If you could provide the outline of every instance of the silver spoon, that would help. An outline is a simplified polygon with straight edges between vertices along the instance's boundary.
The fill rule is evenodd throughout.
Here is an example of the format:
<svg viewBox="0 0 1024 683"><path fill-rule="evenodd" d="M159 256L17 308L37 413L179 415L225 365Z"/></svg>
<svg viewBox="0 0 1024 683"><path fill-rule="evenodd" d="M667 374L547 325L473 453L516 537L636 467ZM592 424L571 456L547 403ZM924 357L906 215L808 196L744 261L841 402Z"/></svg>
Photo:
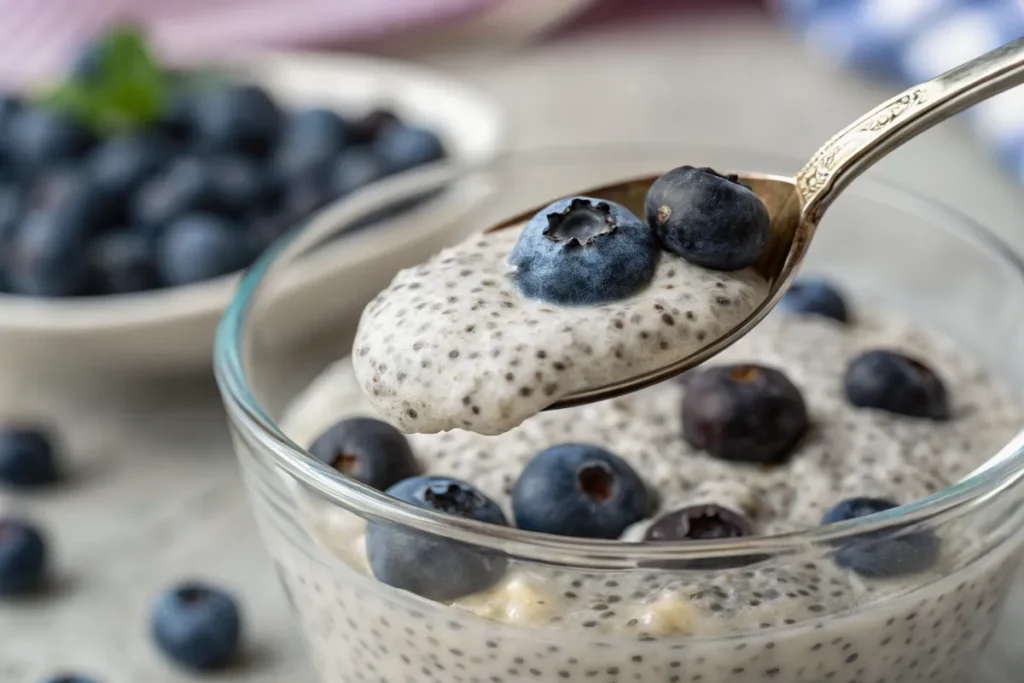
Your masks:
<svg viewBox="0 0 1024 683"><path fill-rule="evenodd" d="M921 84L912 87L868 112L831 138L811 158L794 179L758 173L737 173L739 180L751 188L763 200L771 216L771 238L756 268L769 283L769 295L745 320L722 337L691 354L659 369L573 394L548 407L556 409L598 401L629 393L671 378L715 356L746 334L774 308L796 275L825 210L854 179L887 154L928 129L967 108L1024 82L1024 38L1020 38ZM644 197L656 177L643 177L574 193L617 202L644 216ZM543 208L538 206L489 229L488 232L521 224Z"/></svg>

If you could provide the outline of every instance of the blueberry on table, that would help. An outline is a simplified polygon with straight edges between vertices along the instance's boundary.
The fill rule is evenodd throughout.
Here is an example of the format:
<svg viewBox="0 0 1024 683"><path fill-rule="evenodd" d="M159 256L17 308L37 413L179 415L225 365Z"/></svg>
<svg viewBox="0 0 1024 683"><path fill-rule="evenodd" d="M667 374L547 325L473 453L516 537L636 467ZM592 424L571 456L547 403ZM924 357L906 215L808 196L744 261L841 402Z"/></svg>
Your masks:
<svg viewBox="0 0 1024 683"><path fill-rule="evenodd" d="M17 488L38 488L53 484L59 480L55 444L50 434L43 429L24 427L0 427L0 483Z"/></svg>
<svg viewBox="0 0 1024 683"><path fill-rule="evenodd" d="M35 212L29 214L18 228L12 241L6 267L7 282L14 293L42 297L63 297L77 295L84 289L87 281L87 271L84 251L89 237L81 224L65 218L63 214L51 212Z"/></svg>
<svg viewBox="0 0 1024 683"><path fill-rule="evenodd" d="M350 139L353 144L368 144L378 137L383 130L392 126L401 124L399 117L392 111L382 108L377 108L360 117L353 120L350 124Z"/></svg>
<svg viewBox="0 0 1024 683"><path fill-rule="evenodd" d="M785 293L780 302L780 308L791 313L825 317L844 323L849 321L848 309L844 298L836 288L826 280L818 278L804 278L794 282Z"/></svg>
<svg viewBox="0 0 1024 683"><path fill-rule="evenodd" d="M838 548L832 558L838 565L868 578L886 578L922 572L934 565L938 558L941 542L932 530L924 529L910 531L898 528L863 534L850 539L837 541ZM886 511L898 507L896 503L884 498L858 497L841 501L823 516L821 524L826 525L842 522Z"/></svg>
<svg viewBox="0 0 1024 683"><path fill-rule="evenodd" d="M227 219L211 214L193 213L184 215L170 223L161 233L156 248L157 269L162 281L171 286L178 286L207 280L236 271L246 266L251 260L251 255L248 251L244 233L241 227Z"/></svg>
<svg viewBox="0 0 1024 683"><path fill-rule="evenodd" d="M242 630L242 620L236 600L224 590L199 582L186 582L170 590L158 598L151 617L151 634L158 647L168 658L182 666L197 671L210 671L224 668L235 659L240 649Z"/></svg>
<svg viewBox="0 0 1024 683"><path fill-rule="evenodd" d="M47 542L41 531L33 524L27 520L11 517L0 517L0 597L21 597L38 592L44 586L48 559Z"/></svg>
<svg viewBox="0 0 1024 683"><path fill-rule="evenodd" d="M330 171L330 193L337 198L341 198L387 175L387 168L380 158L370 149L366 147L353 147L339 155L332 165Z"/></svg>
<svg viewBox="0 0 1024 683"><path fill-rule="evenodd" d="M333 159L345 148L349 141L348 123L335 112L327 109L316 108L297 111L290 115L283 129L275 154L274 164L277 171L282 177L290 178L300 174L319 171L327 167Z"/></svg>
<svg viewBox="0 0 1024 683"><path fill-rule="evenodd" d="M411 449L404 435L388 423L376 419L358 417L343 420L330 427L313 442L309 449L312 455L329 466L356 480L380 490L384 490L404 479L415 476L418 472L418 467Z"/></svg>
<svg viewBox="0 0 1024 683"><path fill-rule="evenodd" d="M99 236L89 245L87 259L91 284L96 292L102 294L124 294L151 290L160 286L160 280L156 265L154 243L141 233L127 230L120 230Z"/></svg>
<svg viewBox="0 0 1024 683"><path fill-rule="evenodd" d="M190 155L173 161L169 167L143 184L132 200L131 215L133 223L157 231L172 220L188 212L218 210L218 192L211 165L205 160Z"/></svg>
<svg viewBox="0 0 1024 683"><path fill-rule="evenodd" d="M951 417L944 383L932 369L919 360L899 352L882 349L866 351L851 361L847 368L843 382L845 396L850 404L856 407L876 409L899 415L943 421Z"/></svg>
<svg viewBox="0 0 1024 683"><path fill-rule="evenodd" d="M95 185L102 192L109 197L122 201L126 199L170 160L173 150L169 139L161 133L153 131L124 133L108 139L91 152L87 163Z"/></svg>
<svg viewBox="0 0 1024 683"><path fill-rule="evenodd" d="M425 128L400 124L393 124L383 128L372 143L375 152L387 166L389 173L398 173L445 158L446 150L436 133Z"/></svg>
<svg viewBox="0 0 1024 683"><path fill-rule="evenodd" d="M487 589L499 581L505 571L506 561L504 557L460 543L378 522L367 526L366 547L368 560L375 577L383 583L435 600L446 601ZM428 510L507 527L507 521L498 505L465 481L436 476L419 476L406 479L390 487L386 492L397 499Z"/></svg>
<svg viewBox="0 0 1024 683"><path fill-rule="evenodd" d="M12 159L29 173L48 165L77 158L89 149L95 141L93 134L80 123L57 112L37 106L22 108L12 116L5 136L8 142L8 151Z"/></svg>
<svg viewBox="0 0 1024 683"><path fill-rule="evenodd" d="M541 451L526 465L513 488L512 505L517 527L527 530L566 536L606 539L617 539L628 526L646 517L651 506L647 489L637 473L621 458L597 446L571 443L554 446Z"/></svg>
<svg viewBox="0 0 1024 683"><path fill-rule="evenodd" d="M780 370L755 364L740 364L707 368L700 371L687 381L682 407L683 433L687 442L717 458L729 461L768 464L779 463L788 457L796 444L807 431L810 423L804 400L798 388Z"/></svg>
<svg viewBox="0 0 1024 683"><path fill-rule="evenodd" d="M255 85L233 84L234 85L212 87L197 95L194 114L198 146L208 152L236 152L257 156L265 156L273 150L277 142L284 118L284 114L272 97L263 89Z"/></svg>
<svg viewBox="0 0 1024 683"><path fill-rule="evenodd" d="M682 166L666 173L657 179L650 188L645 200L645 211L648 222L665 249L695 264L714 270L733 271L752 266L764 250L770 234L770 218L766 207L757 195L734 176L722 176L711 169Z"/></svg>
<svg viewBox="0 0 1024 683"><path fill-rule="evenodd" d="M526 297L560 305L596 305L624 298L644 287L652 279L658 256L658 250L650 231L642 221L619 204L588 197L571 197L553 203L536 214L524 227L507 261L515 270L512 277L521 294Z"/></svg>

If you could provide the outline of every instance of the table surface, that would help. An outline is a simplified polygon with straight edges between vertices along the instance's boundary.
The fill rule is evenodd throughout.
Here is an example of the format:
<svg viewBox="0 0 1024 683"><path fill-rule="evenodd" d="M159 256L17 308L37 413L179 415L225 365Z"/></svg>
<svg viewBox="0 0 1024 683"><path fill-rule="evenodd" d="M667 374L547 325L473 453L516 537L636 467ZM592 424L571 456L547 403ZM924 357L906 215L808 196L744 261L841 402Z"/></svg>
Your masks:
<svg viewBox="0 0 1024 683"><path fill-rule="evenodd" d="M252 524L214 387L209 380L119 390L46 386L9 367L0 376L0 415L45 416L58 424L67 446L72 477L60 490L23 500L0 498L0 505L24 508L50 526L57 547L55 588L45 599L0 607L0 683L36 683L44 673L66 668L93 674L110 683L183 683L192 679L173 670L150 648L145 627L149 604L161 589L182 577L204 577L228 586L240 593L246 614L248 651L243 666L214 679L224 681L313 683L296 623L291 617ZM890 93L883 86L862 82L810 57L786 32L755 15L663 24L622 33L587 34L516 56L446 64L493 93L508 108L520 144L587 142L615 139L687 139L725 143L806 158L828 135ZM960 126L948 123L897 152L877 170L967 211L1020 247L1024 232L1014 230L1022 208L1019 190ZM1020 591L976 682L997 683L1017 679L1024 655L1010 636L1024 630L1024 591ZM598 99L573 96L570 84L599 87L606 95Z"/></svg>

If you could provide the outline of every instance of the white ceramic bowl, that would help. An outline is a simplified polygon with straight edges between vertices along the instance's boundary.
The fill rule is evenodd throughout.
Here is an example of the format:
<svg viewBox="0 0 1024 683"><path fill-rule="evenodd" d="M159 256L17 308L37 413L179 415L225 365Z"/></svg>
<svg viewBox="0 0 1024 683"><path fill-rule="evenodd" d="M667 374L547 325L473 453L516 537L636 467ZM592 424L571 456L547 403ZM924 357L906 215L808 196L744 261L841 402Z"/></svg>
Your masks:
<svg viewBox="0 0 1024 683"><path fill-rule="evenodd" d="M0 359L6 366L48 374L134 378L203 370L211 365L215 327L239 280L238 273L194 285L129 295L46 300L0 294ZM360 56L276 54L239 66L245 77L268 88L285 107L328 106L355 115L381 105L390 107L408 121L429 126L440 134L453 160L471 162L486 160L496 154L504 142L505 132L500 108L483 93L441 74L399 62ZM317 302L329 301L335 316L339 305L355 319L367 301L388 282L396 270L422 260L459 236L451 234L451 222L436 218L460 199L448 192L392 220L343 238L319 255L316 269L299 280L298 287L316 290L302 297L304 317L315 319Z"/></svg>

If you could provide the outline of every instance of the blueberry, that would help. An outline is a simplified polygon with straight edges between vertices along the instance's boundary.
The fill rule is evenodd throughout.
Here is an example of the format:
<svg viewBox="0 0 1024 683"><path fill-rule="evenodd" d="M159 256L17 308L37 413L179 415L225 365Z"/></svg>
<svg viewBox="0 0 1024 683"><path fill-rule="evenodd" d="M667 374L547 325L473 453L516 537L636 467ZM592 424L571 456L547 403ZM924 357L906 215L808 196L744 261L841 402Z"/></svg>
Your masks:
<svg viewBox="0 0 1024 683"><path fill-rule="evenodd" d="M208 161L214 191L216 195L214 203L224 214L240 217L250 215L274 207L277 202L278 188L274 182L271 175L263 166L252 160L239 155L215 158Z"/></svg>
<svg viewBox="0 0 1024 683"><path fill-rule="evenodd" d="M88 170L69 165L50 168L40 173L31 184L28 195L28 210L51 213L66 223L73 226L88 237L106 227L115 216L118 206L95 183Z"/></svg>
<svg viewBox="0 0 1024 683"><path fill-rule="evenodd" d="M851 570L860 575L873 578L883 578L899 576L921 572L932 566L937 560L941 544L939 538L930 530L907 531L904 527L898 529L866 533L847 541L837 541L838 547L833 558L838 565ZM821 524L826 525L854 519L896 508L897 504L889 500L880 498L859 497L842 501L824 515Z"/></svg>
<svg viewBox="0 0 1024 683"><path fill-rule="evenodd" d="M196 128L196 93L190 90L182 89L176 89L170 95L159 119L156 123L157 128L162 131L171 139L179 143L188 143L195 134Z"/></svg>
<svg viewBox="0 0 1024 683"><path fill-rule="evenodd" d="M755 263L767 244L770 232L770 218L766 207L757 195L733 176L722 176L711 169L683 166L665 173L653 183L645 199L645 210L648 222L665 248L690 262L710 269L731 271L749 267Z"/></svg>
<svg viewBox="0 0 1024 683"><path fill-rule="evenodd" d="M77 122L58 113L41 107L24 107L12 116L7 134L10 155L24 169L30 173L48 165L77 158L89 149L95 141L93 134L86 128Z"/></svg>
<svg viewBox="0 0 1024 683"><path fill-rule="evenodd" d="M450 600L487 589L502 578L506 564L505 558L461 543L380 523L370 523L367 528L366 543L368 561L376 578L386 584L435 600ZM403 480L386 490L389 495L421 508L507 527L505 516L497 505L468 483L459 480L434 476L420 476Z"/></svg>
<svg viewBox="0 0 1024 683"><path fill-rule="evenodd" d="M0 93L0 157L6 157L8 150L8 145L10 137L10 126L16 115L24 106L24 102L19 95L12 93Z"/></svg>
<svg viewBox="0 0 1024 683"><path fill-rule="evenodd" d="M266 91L255 85L235 84L228 86L210 88L198 96L195 105L195 125L200 147L209 152L229 153L236 152L258 156L264 156L271 152L276 144L284 118L281 109Z"/></svg>
<svg viewBox="0 0 1024 683"><path fill-rule="evenodd" d="M552 203L537 214L525 225L509 258L509 264L515 268L513 278L520 292L526 297L561 305L597 305L629 296L647 284L653 276L658 256L658 249L646 225L621 205L587 197L572 197Z"/></svg>
<svg viewBox="0 0 1024 683"><path fill-rule="evenodd" d="M142 234L126 230L122 230L98 236L89 246L87 259L89 272L95 291L101 294L123 294L151 290L160 286L160 280L156 268L154 244Z"/></svg>
<svg viewBox="0 0 1024 683"><path fill-rule="evenodd" d="M750 522L743 516L726 508L717 505L708 504L682 508L663 515L645 533L645 541L686 541L717 540L750 536L752 532Z"/></svg>
<svg viewBox="0 0 1024 683"><path fill-rule="evenodd" d="M856 407L871 408L911 417L927 418L942 421L950 418L947 394L943 383L936 373L921 361L898 352L880 349L865 352L851 361L846 370L844 381L844 393L849 403Z"/></svg>
<svg viewBox="0 0 1024 683"><path fill-rule="evenodd" d="M177 159L163 172L146 182L134 197L131 209L131 215L134 223L156 232L170 221L188 212L199 211L216 211L220 209L218 187L209 163L197 157L188 156Z"/></svg>
<svg viewBox="0 0 1024 683"><path fill-rule="evenodd" d="M20 224L12 241L7 264L7 281L13 292L24 295L46 297L62 297L76 295L82 291L87 281L87 269L84 254L88 236L82 225L55 212L33 212Z"/></svg>
<svg viewBox="0 0 1024 683"><path fill-rule="evenodd" d="M77 674L66 673L53 676L51 676L43 680L43 683L99 683L97 679Z"/></svg>
<svg viewBox="0 0 1024 683"><path fill-rule="evenodd" d="M356 147L343 152L335 161L330 171L330 192L335 197L343 197L387 175L387 170L381 159L368 148L362 147Z"/></svg>
<svg viewBox="0 0 1024 683"><path fill-rule="evenodd" d="M706 504L686 507L664 514L649 527L643 540L653 542L680 542L731 539L749 537L752 533L752 526L748 519L730 509L715 504ZM679 569L722 569L748 565L763 560L764 556L743 555L739 556L707 557L669 562L666 568Z"/></svg>
<svg viewBox="0 0 1024 683"><path fill-rule="evenodd" d="M104 76L105 48L104 42L100 40L92 40L83 45L72 62L69 72L71 77L84 83L96 81Z"/></svg>
<svg viewBox="0 0 1024 683"><path fill-rule="evenodd" d="M793 313L814 315L821 316L845 323L849 320L848 310L844 298L835 287L826 280L816 278L800 279L792 284L780 301L780 308Z"/></svg>
<svg viewBox="0 0 1024 683"><path fill-rule="evenodd" d="M282 209L296 221L309 216L323 207L334 199L330 185L330 176L325 173L306 173L291 179L283 187Z"/></svg>
<svg viewBox="0 0 1024 683"><path fill-rule="evenodd" d="M246 247L249 253L255 258L262 254L273 244L299 223L290 214L281 210L254 215L250 220L245 235Z"/></svg>
<svg viewBox="0 0 1024 683"><path fill-rule="evenodd" d="M321 171L347 146L349 137L348 124L337 113L326 109L307 109L292 113L284 127L275 156L275 165L278 173L285 178L291 178L301 174Z"/></svg>
<svg viewBox="0 0 1024 683"><path fill-rule="evenodd" d="M46 431L38 428L16 427L0 428L0 483L19 488L36 488L52 484L59 480L54 441Z"/></svg>
<svg viewBox="0 0 1024 683"><path fill-rule="evenodd" d="M178 286L207 280L236 271L246 266L250 259L243 232L240 227L228 220L211 214L194 213L184 215L170 223L160 236L157 245L157 268L162 281L171 286Z"/></svg>
<svg viewBox="0 0 1024 683"><path fill-rule="evenodd" d="M512 493L512 506L517 526L522 529L566 536L607 539L618 538L628 526L646 517L650 508L648 491L637 473L621 458L599 447L586 444L563 444L544 449L528 463L519 476Z"/></svg>
<svg viewBox="0 0 1024 683"><path fill-rule="evenodd" d="M88 165L95 184L104 194L119 201L123 201L168 162L172 153L172 147L168 139L160 133L148 131L118 135L103 142L91 153Z"/></svg>
<svg viewBox="0 0 1024 683"><path fill-rule="evenodd" d="M389 173L398 173L445 158L446 152L438 136L433 132L424 128L399 124L393 124L383 128L372 143L375 152L387 166Z"/></svg>
<svg viewBox="0 0 1024 683"><path fill-rule="evenodd" d="M27 520L10 517L0 518L0 597L19 597L38 592L45 583L48 555L46 539L38 528Z"/></svg>
<svg viewBox="0 0 1024 683"><path fill-rule="evenodd" d="M351 142L355 144L364 144L369 143L376 139L382 131L392 126L401 124L399 117L392 111L382 108L377 108L352 121L350 125L350 134Z"/></svg>
<svg viewBox="0 0 1024 683"><path fill-rule="evenodd" d="M687 381L682 408L684 438L687 442L717 458L737 462L772 464L785 460L809 427L809 419L804 400L798 388L781 372L773 368L750 364L709 367Z"/></svg>
<svg viewBox="0 0 1024 683"><path fill-rule="evenodd" d="M5 254L8 250L13 239L18 226L23 216L25 205L23 192L16 185L0 185L0 266L3 265Z"/></svg>
<svg viewBox="0 0 1024 683"><path fill-rule="evenodd" d="M352 418L338 422L318 437L310 447L310 453L319 460L356 480L380 490L384 490L402 480L417 475L418 468L414 455L404 435L389 424L372 418Z"/></svg>
<svg viewBox="0 0 1024 683"><path fill-rule="evenodd" d="M186 582L175 587L158 598L151 616L151 633L154 640L165 655L178 664L197 671L209 671L223 668L232 662L239 652L242 627L241 615L235 599L225 591L200 582Z"/></svg>

